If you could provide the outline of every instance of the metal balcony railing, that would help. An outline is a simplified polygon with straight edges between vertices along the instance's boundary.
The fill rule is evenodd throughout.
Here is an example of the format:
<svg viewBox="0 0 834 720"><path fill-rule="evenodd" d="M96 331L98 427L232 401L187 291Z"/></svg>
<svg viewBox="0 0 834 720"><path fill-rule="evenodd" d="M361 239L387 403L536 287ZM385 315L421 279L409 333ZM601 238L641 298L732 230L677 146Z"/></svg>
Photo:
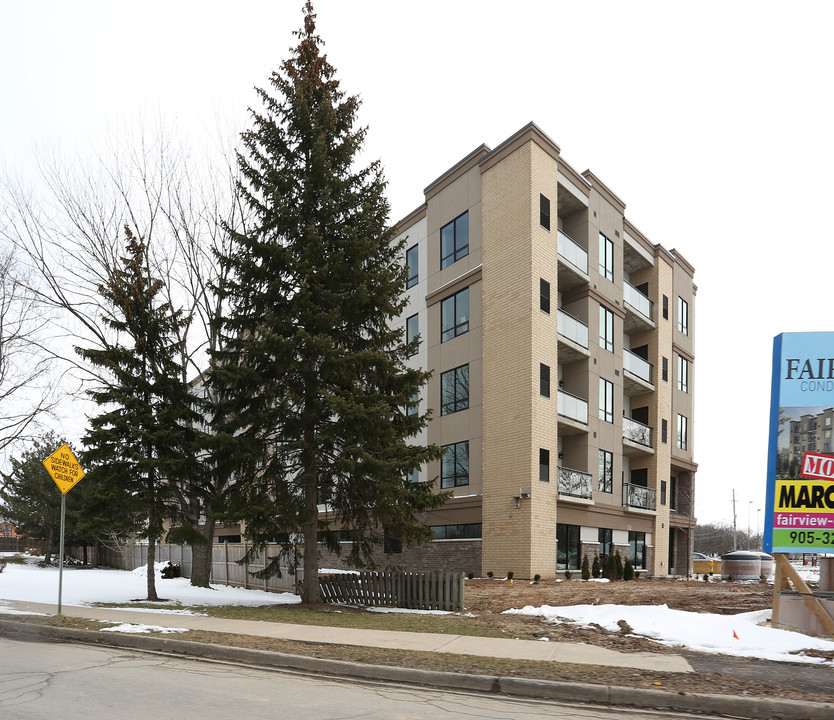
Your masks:
<svg viewBox="0 0 834 720"><path fill-rule="evenodd" d="M656 490L654 489L623 482L623 505L627 507L631 507L649 510L656 510Z"/></svg>
<svg viewBox="0 0 834 720"><path fill-rule="evenodd" d="M588 424L588 405L587 401L562 390L559 390L557 396L558 408L557 412L560 415L586 425Z"/></svg>
<svg viewBox="0 0 834 720"><path fill-rule="evenodd" d="M628 283L624 281L624 302L626 303L639 313L651 321L652 319L652 304L651 300L638 290Z"/></svg>
<svg viewBox="0 0 834 720"><path fill-rule="evenodd" d="M560 230L558 232L558 253L569 262L586 275L588 271L588 252L566 234Z"/></svg>
<svg viewBox="0 0 834 720"><path fill-rule="evenodd" d="M559 495L574 497L591 500L592 499L593 487L593 476L588 473L563 467L558 467L558 491Z"/></svg>
<svg viewBox="0 0 834 720"><path fill-rule="evenodd" d="M651 435L652 427L623 416L623 438L644 446L652 448Z"/></svg>
<svg viewBox="0 0 834 720"><path fill-rule="evenodd" d="M624 348L624 369L628 371L637 377L651 384L652 382L652 365L642 358Z"/></svg>
<svg viewBox="0 0 834 720"><path fill-rule="evenodd" d="M576 318L560 309L558 312L558 333L561 335L587 349L589 347L588 330L588 326Z"/></svg>

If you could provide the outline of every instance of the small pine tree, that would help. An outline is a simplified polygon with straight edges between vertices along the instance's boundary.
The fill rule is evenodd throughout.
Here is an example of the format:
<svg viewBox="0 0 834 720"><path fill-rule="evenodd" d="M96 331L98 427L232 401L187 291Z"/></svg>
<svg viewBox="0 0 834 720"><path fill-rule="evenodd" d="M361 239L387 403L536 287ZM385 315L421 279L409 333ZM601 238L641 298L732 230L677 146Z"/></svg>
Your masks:
<svg viewBox="0 0 834 720"><path fill-rule="evenodd" d="M591 574L592 572L592 577L596 579L600 577L601 573L601 569L600 565L599 556L595 555L592 565Z"/></svg>
<svg viewBox="0 0 834 720"><path fill-rule="evenodd" d="M587 554L583 559L581 570L582 579L586 581L590 579L591 575L590 565Z"/></svg>
<svg viewBox="0 0 834 720"><path fill-rule="evenodd" d="M634 579L634 569L632 564L630 558L626 558L624 567L623 572L623 578L626 582Z"/></svg>
<svg viewBox="0 0 834 720"><path fill-rule="evenodd" d="M623 565L622 558L618 550L615 554L614 559L615 575L617 580L622 580L624 570Z"/></svg>

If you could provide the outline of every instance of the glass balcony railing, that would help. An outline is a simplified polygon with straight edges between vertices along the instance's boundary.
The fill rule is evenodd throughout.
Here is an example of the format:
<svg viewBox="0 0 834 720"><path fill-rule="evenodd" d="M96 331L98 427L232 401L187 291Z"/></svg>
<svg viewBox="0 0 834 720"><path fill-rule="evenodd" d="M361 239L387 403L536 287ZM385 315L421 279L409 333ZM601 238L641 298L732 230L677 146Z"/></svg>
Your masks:
<svg viewBox="0 0 834 720"><path fill-rule="evenodd" d="M644 446L652 448L651 437L651 427L627 417L623 417L623 438Z"/></svg>
<svg viewBox="0 0 834 720"><path fill-rule="evenodd" d="M651 321L652 318L652 303L650 299L638 290L628 283L624 281L624 301L641 314Z"/></svg>
<svg viewBox="0 0 834 720"><path fill-rule="evenodd" d="M588 326L562 310L558 310L558 333L561 335L587 349L589 347L588 330Z"/></svg>
<svg viewBox="0 0 834 720"><path fill-rule="evenodd" d="M593 484L593 476L589 473L562 467L558 467L558 494L585 499L592 500Z"/></svg>
<svg viewBox="0 0 834 720"><path fill-rule="evenodd" d="M656 510L656 490L654 489L627 483L623 483L623 506L638 508L649 510Z"/></svg>
<svg viewBox="0 0 834 720"><path fill-rule="evenodd" d="M652 365L632 352L624 348L624 369L648 383L652 384Z"/></svg>
<svg viewBox="0 0 834 720"><path fill-rule="evenodd" d="M586 425L588 424L588 405L587 401L562 390L558 390L558 414Z"/></svg>
<svg viewBox="0 0 834 720"><path fill-rule="evenodd" d="M558 234L558 253L569 262L586 275L588 271L588 252L567 235L559 229Z"/></svg>

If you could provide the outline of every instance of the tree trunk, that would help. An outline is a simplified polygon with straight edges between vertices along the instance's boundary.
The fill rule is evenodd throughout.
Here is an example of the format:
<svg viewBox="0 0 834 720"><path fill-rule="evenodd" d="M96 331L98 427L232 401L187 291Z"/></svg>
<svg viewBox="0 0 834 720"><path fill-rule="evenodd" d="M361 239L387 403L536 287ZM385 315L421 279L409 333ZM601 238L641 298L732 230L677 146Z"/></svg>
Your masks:
<svg viewBox="0 0 834 720"><path fill-rule="evenodd" d="M48 532L45 550L45 562L47 565L50 564L53 550L53 544L54 528L50 525Z"/></svg>
<svg viewBox="0 0 834 720"><path fill-rule="evenodd" d="M149 513L149 529L147 559L147 600L152 601L158 601L159 599L156 591L155 582L155 569L156 547L157 536L154 531L156 520L156 509L152 504Z"/></svg>
<svg viewBox="0 0 834 720"><path fill-rule="evenodd" d="M192 567L191 584L192 586L209 588L210 584L213 556L213 539L216 521L211 515L207 514L205 524L201 533L207 542L201 543L196 543L191 546L192 552Z"/></svg>
<svg viewBox="0 0 834 720"><path fill-rule="evenodd" d="M318 495L316 484L311 483L304 489L308 520L303 526L304 547L303 556L303 566L302 602L316 604L321 602L320 588L318 576L318 560L319 562L317 535L318 522L317 521L318 509L317 505Z"/></svg>

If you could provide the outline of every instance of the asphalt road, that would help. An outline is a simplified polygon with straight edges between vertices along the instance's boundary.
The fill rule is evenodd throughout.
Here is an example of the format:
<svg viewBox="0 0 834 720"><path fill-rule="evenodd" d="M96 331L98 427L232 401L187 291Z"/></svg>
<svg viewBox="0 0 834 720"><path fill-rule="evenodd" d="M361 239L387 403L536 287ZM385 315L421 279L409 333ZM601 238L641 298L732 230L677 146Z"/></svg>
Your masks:
<svg viewBox="0 0 834 720"><path fill-rule="evenodd" d="M687 714L600 708L415 688L318 677L109 648L59 643L23 642L0 637L0 717L4 720L139 720L176 718L180 720L224 718L330 720L417 720L421 719L526 720L549 718L579 720L618 718L622 720L686 718Z"/></svg>

